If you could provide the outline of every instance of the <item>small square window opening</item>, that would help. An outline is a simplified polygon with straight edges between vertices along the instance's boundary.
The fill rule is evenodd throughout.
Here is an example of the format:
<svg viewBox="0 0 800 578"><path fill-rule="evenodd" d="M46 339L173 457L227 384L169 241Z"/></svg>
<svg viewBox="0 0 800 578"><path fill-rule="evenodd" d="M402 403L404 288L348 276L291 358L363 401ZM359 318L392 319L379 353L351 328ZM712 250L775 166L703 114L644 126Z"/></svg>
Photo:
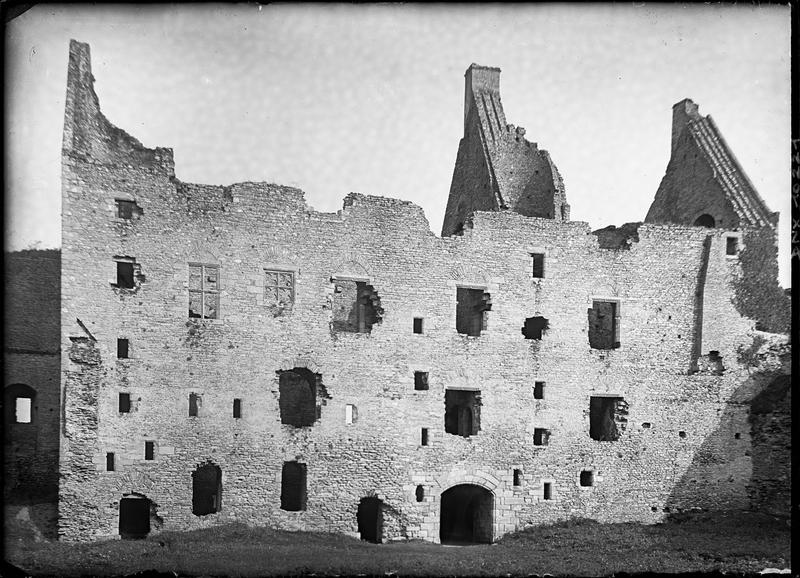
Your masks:
<svg viewBox="0 0 800 578"><path fill-rule="evenodd" d="M534 399L540 400L544 398L544 394L545 382L541 381L536 381L534 387Z"/></svg>
<svg viewBox="0 0 800 578"><path fill-rule="evenodd" d="M580 474L580 486L585 487L589 487L593 486L594 482L594 472L590 470L583 470Z"/></svg>
<svg viewBox="0 0 800 578"><path fill-rule="evenodd" d="M428 380L428 372L416 371L414 373L414 389L420 391L429 389Z"/></svg>
<svg viewBox="0 0 800 578"><path fill-rule="evenodd" d="M134 288L135 285L134 280L134 263L128 262L116 261L117 271L117 279L116 283L117 287L128 289Z"/></svg>

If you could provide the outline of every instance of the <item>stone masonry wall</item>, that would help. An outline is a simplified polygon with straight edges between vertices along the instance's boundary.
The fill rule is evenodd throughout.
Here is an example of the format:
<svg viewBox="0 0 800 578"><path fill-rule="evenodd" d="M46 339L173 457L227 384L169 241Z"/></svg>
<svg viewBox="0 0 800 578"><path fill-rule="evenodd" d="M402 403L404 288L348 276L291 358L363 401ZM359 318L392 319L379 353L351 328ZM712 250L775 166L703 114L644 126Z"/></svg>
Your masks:
<svg viewBox="0 0 800 578"><path fill-rule="evenodd" d="M399 200L350 193L337 214L311 211L299 190L261 182L214 187L177 182L169 164L93 163L66 142L63 155L62 364L65 422L61 453L60 535L68 541L117 536L121 497L136 492L153 501L153 531L195 529L233 521L284 528L356 533L358 501L372 495L383 501L384 539L418 538L438 542L441 493L458 484L475 484L493 492L492 537L530 525L577 517L611 521L656 522L674 509L746 507L753 466L750 437L707 446L721 428L746 426L748 412L737 395L751 370L738 354L754 345L753 321L743 318L732 304L729 277L738 274L736 259L725 256L725 230L676 225L641 224L629 249L602 249L586 223L523 216L512 212L477 212L461 236L436 238L419 206ZM319 417L312 426L297 428L280 423L279 373L298 367L320 375ZM336 280L368 282L380 301L381 317L368 334L332 330ZM449 388L481 392L479 434L465 437L445 433L445 392ZM218 319L189 318L189 262L218 268ZM591 396L622 397L627 405L627 426L617 441L594 441L589 434ZM484 329L476 338L455 331L457 287L481 288L492 297ZM617 303L620 347L608 351L589 348L588 310L596 299ZM222 469L221 509L203 517L192 514L192 472L209 461ZM288 460L307 465L307 509L295 512L281 510L281 469ZM266 286L266 270L294 273L294 303L277 309ZM117 288L114 256L134 257L141 274L134 289ZM545 316L549 327L539 341L522 336L525 318ZM141 210L140 219L118 219L114 199L134 199ZM532 278L533 252L545 254L545 278ZM129 359L116 359L117 338L130 340ZM414 389L414 371L428 372L428 390ZM708 339L725 368L703 360ZM118 411L120 392L131 394L131 412ZM536 428L550 430L547 445L534 445ZM197 416L189 416L189 394L201 396ZM534 399L534 382L545 381L545 399ZM593 486L580 485L582 471L593 472ZM115 453L115 471L106 471L106 453ZM241 418L232 417L233 399L241 399ZM145 460L145 442L154 443L154 460ZM423 318L423 334L412 332L415 317ZM346 405L356 406L351 424L346 419ZM767 385L753 380L749 396ZM421 429L428 428L428 445L421 445ZM551 499L545 499L544 483L551 484ZM416 500L417 485L423 486L423 501Z"/></svg>

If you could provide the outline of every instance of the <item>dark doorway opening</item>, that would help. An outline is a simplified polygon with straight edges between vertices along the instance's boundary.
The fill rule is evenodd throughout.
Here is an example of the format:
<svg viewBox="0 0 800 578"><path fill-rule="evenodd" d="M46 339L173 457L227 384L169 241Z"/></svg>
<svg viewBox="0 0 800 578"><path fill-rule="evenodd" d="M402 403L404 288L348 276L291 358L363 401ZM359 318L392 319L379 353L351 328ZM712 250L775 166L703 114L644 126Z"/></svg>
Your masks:
<svg viewBox="0 0 800 578"><path fill-rule="evenodd" d="M440 518L440 539L442 544L462 544L491 543L493 536L493 496L490 491L480 486L469 484L462 484L450 488L441 495Z"/></svg>
<svg viewBox="0 0 800 578"><path fill-rule="evenodd" d="M192 513L199 516L219 512L221 504L222 482L221 469L217 466L209 463L199 467L192 473L193 482Z"/></svg>
<svg viewBox="0 0 800 578"><path fill-rule="evenodd" d="M359 504L357 514L358 530L362 540L374 543L382 543L383 522L382 511L382 501L376 497L366 497L361 499Z"/></svg>
<svg viewBox="0 0 800 578"><path fill-rule="evenodd" d="M124 496L120 502L119 533L122 539L143 539L150 533L150 519L151 501L143 495L132 494Z"/></svg>
<svg viewBox="0 0 800 578"><path fill-rule="evenodd" d="M446 389L445 394L445 429L446 433L467 437L478 434L480 430L480 408L481 404L480 391Z"/></svg>

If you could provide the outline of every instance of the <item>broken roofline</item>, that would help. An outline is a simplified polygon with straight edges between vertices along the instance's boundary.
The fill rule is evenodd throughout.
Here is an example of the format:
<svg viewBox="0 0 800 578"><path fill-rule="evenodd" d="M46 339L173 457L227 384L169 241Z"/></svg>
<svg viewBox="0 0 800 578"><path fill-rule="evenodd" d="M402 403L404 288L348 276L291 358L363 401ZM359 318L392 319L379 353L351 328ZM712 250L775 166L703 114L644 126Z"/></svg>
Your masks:
<svg viewBox="0 0 800 578"><path fill-rule="evenodd" d="M75 134L81 130L81 123L89 124L87 120L76 113L76 109L95 115L96 125L107 137L101 146L121 148L128 166L132 170L142 163L153 172L162 173L174 183L178 192L190 198L193 190L219 196L219 201L223 203L226 196L230 196L230 201L237 202L236 192L255 189L260 193L267 191L277 192L282 196L292 196L309 216L321 218L342 218L351 207L362 205L406 208L420 215L432 236L439 237L432 230L422 207L412 202L395 198L351 192L343 198L343 209L335 213L319 212L308 205L304 191L298 188L261 181L243 181L227 185L212 185L183 182L175 177L173 148L164 147L148 148L135 138L109 121L100 110L99 100L94 90L94 77L91 70L90 48L88 44L71 39L70 49L64 134L62 152L64 156L84 156L79 150L80 135ZM592 234L587 221L559 221L564 226L575 226L586 229L587 234ZM493 75L500 72L498 68L472 64L469 70L489 72ZM485 211L473 211L471 220L473 224L482 220L479 215ZM521 218L535 220L551 220L538 217L527 217L516 215ZM507 214L511 211L496 211ZM677 225L670 224L663 226L673 227ZM649 227L659 227L650 223Z"/></svg>

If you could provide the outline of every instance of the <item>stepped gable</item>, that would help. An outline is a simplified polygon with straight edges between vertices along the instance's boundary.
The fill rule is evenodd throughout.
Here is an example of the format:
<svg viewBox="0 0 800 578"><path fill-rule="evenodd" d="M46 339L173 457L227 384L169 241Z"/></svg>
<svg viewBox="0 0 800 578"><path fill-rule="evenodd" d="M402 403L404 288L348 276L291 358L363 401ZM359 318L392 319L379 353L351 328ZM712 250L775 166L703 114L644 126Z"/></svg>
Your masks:
<svg viewBox="0 0 800 578"><path fill-rule="evenodd" d="M500 69L472 64L466 72L464 137L460 141L442 233L445 236L460 233L472 213L478 210L511 210L524 215L563 220L569 219L569 207L566 202L563 180L547 152L525 138L526 129L507 123L499 91L499 79Z"/></svg>

